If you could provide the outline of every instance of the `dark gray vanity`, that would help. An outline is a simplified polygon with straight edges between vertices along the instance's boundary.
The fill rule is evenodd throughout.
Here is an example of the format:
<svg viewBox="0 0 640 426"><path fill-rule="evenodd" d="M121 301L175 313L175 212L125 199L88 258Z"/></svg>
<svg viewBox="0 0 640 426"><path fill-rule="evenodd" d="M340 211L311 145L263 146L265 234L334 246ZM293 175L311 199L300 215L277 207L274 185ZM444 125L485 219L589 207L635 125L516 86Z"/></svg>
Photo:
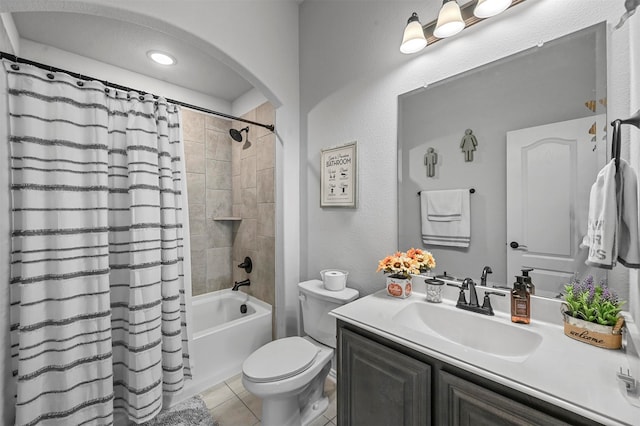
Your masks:
<svg viewBox="0 0 640 426"><path fill-rule="evenodd" d="M429 303L415 279L417 288L406 300L392 297L382 290L331 311L337 322L338 422L340 426L363 425L369 426L430 425L640 425L640 396L634 391L625 390L619 371L629 371L637 356L635 350L608 350L585 344L564 336L559 301L533 296L531 300L532 315L530 325L511 323L508 297L498 297L493 300L494 316L456 308L457 288L445 286L441 303ZM478 295L497 290L478 286ZM627 326L637 329L629 316Z"/></svg>
<svg viewBox="0 0 640 426"><path fill-rule="evenodd" d="M468 372L343 321L338 321L338 424L342 426L359 425L416 425L598 425L599 423Z"/></svg>

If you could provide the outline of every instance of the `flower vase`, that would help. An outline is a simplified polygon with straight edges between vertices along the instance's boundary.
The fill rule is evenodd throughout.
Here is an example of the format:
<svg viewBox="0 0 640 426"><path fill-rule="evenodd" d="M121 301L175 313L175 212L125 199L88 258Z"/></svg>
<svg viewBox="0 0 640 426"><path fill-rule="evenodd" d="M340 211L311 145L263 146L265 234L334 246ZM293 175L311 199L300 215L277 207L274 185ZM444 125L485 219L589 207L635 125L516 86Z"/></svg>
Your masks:
<svg viewBox="0 0 640 426"><path fill-rule="evenodd" d="M387 294L393 297L402 298L407 298L411 293L412 289L412 285L411 276L406 277L402 275L389 275L386 279L386 288Z"/></svg>
<svg viewBox="0 0 640 426"><path fill-rule="evenodd" d="M615 326L607 326L594 323L570 316L565 312L563 312L564 322L564 333L569 337L582 342L595 346L608 349L620 349L622 344L622 331L621 329L624 324L624 320L621 316Z"/></svg>

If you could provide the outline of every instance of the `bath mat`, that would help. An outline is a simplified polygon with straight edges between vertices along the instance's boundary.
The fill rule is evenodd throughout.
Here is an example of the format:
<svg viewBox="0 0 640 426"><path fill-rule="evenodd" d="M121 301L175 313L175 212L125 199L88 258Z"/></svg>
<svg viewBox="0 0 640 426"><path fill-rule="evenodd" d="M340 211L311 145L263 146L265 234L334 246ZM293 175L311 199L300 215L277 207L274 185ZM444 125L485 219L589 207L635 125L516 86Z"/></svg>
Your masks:
<svg viewBox="0 0 640 426"><path fill-rule="evenodd" d="M152 420L143 424L145 426L218 426L218 423L212 419L204 401L199 396L195 396L185 401L176 405L167 411L162 411Z"/></svg>

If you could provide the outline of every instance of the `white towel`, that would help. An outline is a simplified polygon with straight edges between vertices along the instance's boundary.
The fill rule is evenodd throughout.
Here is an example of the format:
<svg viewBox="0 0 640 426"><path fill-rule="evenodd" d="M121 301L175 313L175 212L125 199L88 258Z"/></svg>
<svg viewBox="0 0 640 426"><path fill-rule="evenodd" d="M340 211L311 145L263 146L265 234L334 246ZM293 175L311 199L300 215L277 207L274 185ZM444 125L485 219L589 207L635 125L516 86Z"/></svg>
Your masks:
<svg viewBox="0 0 640 426"><path fill-rule="evenodd" d="M429 220L428 215L428 199L431 193L437 191L421 191L421 222L423 243L427 245L456 246L454 247L469 247L470 241L470 200L468 190L461 190L461 209L460 220L450 221L437 221Z"/></svg>
<svg viewBox="0 0 640 426"><path fill-rule="evenodd" d="M589 253L585 264L608 269L614 267L617 254L617 240L618 214L616 190L616 170L615 161L611 160L598 174L595 182L592 186L590 194L587 235L583 239L582 246L589 247Z"/></svg>
<svg viewBox="0 0 640 426"><path fill-rule="evenodd" d="M638 178L635 172L627 162L621 159L619 161L617 181L618 181L619 220L618 237L618 261L625 266L629 268L640 268L640 238L639 231Z"/></svg>
<svg viewBox="0 0 640 426"><path fill-rule="evenodd" d="M440 190L438 191L428 191L427 198L427 219L430 221L441 221L445 222L454 221L460 221L462 218L462 202L463 194L468 190Z"/></svg>

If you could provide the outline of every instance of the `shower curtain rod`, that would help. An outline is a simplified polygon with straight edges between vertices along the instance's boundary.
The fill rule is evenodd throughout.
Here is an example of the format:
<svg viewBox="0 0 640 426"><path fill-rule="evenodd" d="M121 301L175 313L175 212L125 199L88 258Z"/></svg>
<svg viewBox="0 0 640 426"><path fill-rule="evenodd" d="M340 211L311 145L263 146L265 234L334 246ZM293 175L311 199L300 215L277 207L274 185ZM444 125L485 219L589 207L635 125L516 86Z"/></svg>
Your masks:
<svg viewBox="0 0 640 426"><path fill-rule="evenodd" d="M31 65L52 72L60 72L65 73L75 78L86 81L98 81L106 86L123 91L134 91L144 95L149 93L144 91L138 90L96 78L73 72L19 57L15 55L0 51L0 59L5 58L17 63L21 63ZM266 124L219 112L202 107L171 99L166 99L168 102L202 112L223 117L229 119L243 122L266 128L272 132L276 131L274 124ZM158 98L157 94L152 96Z"/></svg>

